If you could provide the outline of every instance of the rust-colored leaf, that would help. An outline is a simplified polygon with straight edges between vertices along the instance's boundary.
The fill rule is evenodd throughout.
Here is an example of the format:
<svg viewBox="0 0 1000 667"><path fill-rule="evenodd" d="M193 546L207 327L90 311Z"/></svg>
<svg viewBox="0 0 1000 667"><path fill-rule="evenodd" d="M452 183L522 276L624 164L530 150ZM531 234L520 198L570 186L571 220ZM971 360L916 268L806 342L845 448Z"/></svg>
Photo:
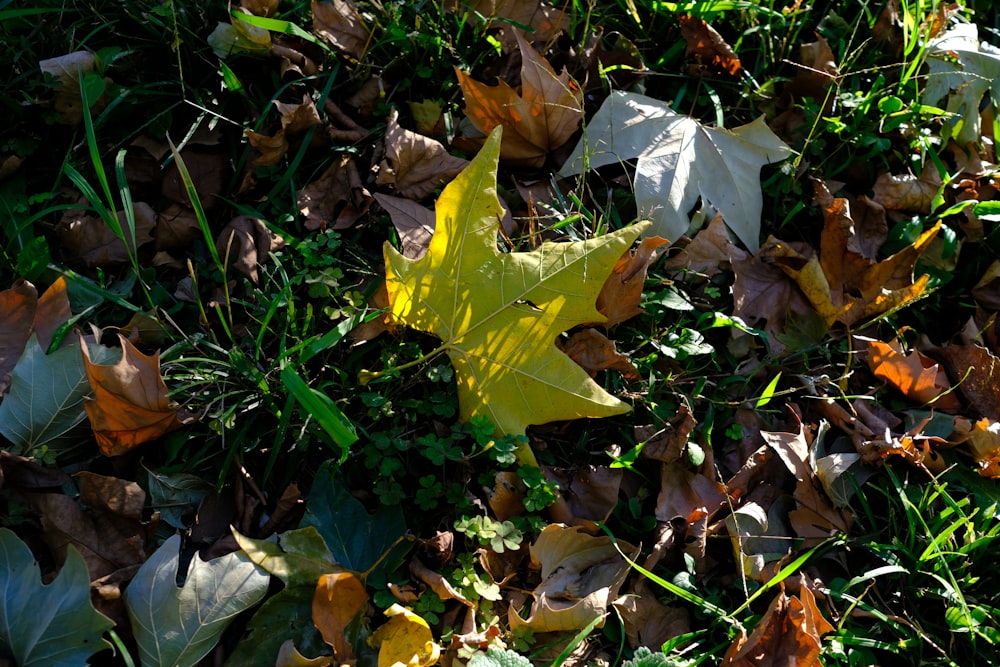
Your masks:
<svg viewBox="0 0 1000 667"><path fill-rule="evenodd" d="M156 439L180 426L176 408L171 402L159 370L159 353L149 356L140 352L126 339L119 335L123 353L121 360L116 365L107 366L92 364L87 344L81 346L87 376L95 397L85 402L85 407L101 452L108 457L124 454L140 444Z"/></svg>
<svg viewBox="0 0 1000 667"><path fill-rule="evenodd" d="M931 404L937 409L953 413L958 411L961 406L956 396L950 392L951 386L945 370L936 362L915 349L906 354L897 339L887 343L872 340L868 344L868 363L874 375L896 388L909 398L918 402Z"/></svg>
<svg viewBox="0 0 1000 667"><path fill-rule="evenodd" d="M352 647L346 638L345 631L347 627L364 609L369 599L364 586L355 574L347 571L321 575L318 581L312 603L312 615L313 621L326 643L332 647L339 664L352 664L355 658Z"/></svg>
<svg viewBox="0 0 1000 667"><path fill-rule="evenodd" d="M874 199L887 209L894 210L900 210L925 214L930 212L931 203L942 183L940 174L930 159L918 177L911 174L899 176L883 173L878 177L874 186Z"/></svg>
<svg viewBox="0 0 1000 667"><path fill-rule="evenodd" d="M603 323L605 327L609 328L643 312L639 307L648 267L657 257L659 249L670 242L666 239L654 236L643 239L637 248L629 250L619 259L597 298L597 309L607 317L607 322Z"/></svg>
<svg viewBox="0 0 1000 667"><path fill-rule="evenodd" d="M693 75L715 72L725 72L732 76L738 76L742 70L741 62L732 49L715 29L703 20L692 16L683 15L678 18L680 24L682 37L686 43L686 56L689 62L688 71Z"/></svg>
<svg viewBox="0 0 1000 667"><path fill-rule="evenodd" d="M498 126L504 127L500 160L527 167L542 167L550 152L566 143L577 129L582 118L582 91L566 72L557 75L550 64L521 36L519 31L514 30L522 56L520 93L502 80L495 86L487 86L472 79L470 75L460 70L455 70L466 101L466 115L477 130L487 135Z"/></svg>
<svg viewBox="0 0 1000 667"><path fill-rule="evenodd" d="M10 374L24 350L26 344L32 333L36 334L39 345L43 351L49 347L55 330L70 318L71 312L64 277L59 277L39 299L35 285L23 280L17 280L10 289L0 292L0 397L7 391L10 380Z"/></svg>
<svg viewBox="0 0 1000 667"><path fill-rule="evenodd" d="M466 160L450 155L440 142L401 127L398 122L398 113L394 108L389 116L385 139L385 157L381 162L376 182L380 185L393 185L403 197L417 200L422 199L450 181L468 164Z"/></svg>
<svg viewBox="0 0 1000 667"><path fill-rule="evenodd" d="M640 379L639 373L626 356L618 352L615 343L594 328L588 328L574 334L564 343L559 344L560 349L569 356L593 378L600 371L610 369L618 370L627 379Z"/></svg>
<svg viewBox="0 0 1000 667"><path fill-rule="evenodd" d="M374 199L365 187L353 158L346 153L335 157L330 165L317 180L307 185L299 194L297 203L300 212L305 218L304 226L309 230L324 229L342 229L350 227L365 214Z"/></svg>
<svg viewBox="0 0 1000 667"><path fill-rule="evenodd" d="M825 619L819 609L803 575L799 596L787 595L783 590L775 598L749 638L742 634L728 649L722 663L723 667L775 667L794 664L799 667L807 667L819 664L821 636L836 629Z"/></svg>

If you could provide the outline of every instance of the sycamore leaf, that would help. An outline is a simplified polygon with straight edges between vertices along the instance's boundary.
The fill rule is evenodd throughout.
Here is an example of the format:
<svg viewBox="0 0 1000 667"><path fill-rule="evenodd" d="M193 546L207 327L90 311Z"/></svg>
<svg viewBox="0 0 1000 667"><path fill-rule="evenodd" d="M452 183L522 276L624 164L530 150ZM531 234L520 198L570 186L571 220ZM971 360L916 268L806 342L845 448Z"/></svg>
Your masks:
<svg viewBox="0 0 1000 667"><path fill-rule="evenodd" d="M483 30L500 26L504 28L498 36L506 52L512 50L516 45L516 38L510 34L518 32L507 28L508 25L517 25L530 27L532 42L548 42L561 32L569 32L571 28L568 14L564 7L558 7L540 0L451 0L448 4L449 8L462 12L470 24L476 25L478 29ZM481 23L485 17L487 21L485 25Z"/></svg>
<svg viewBox="0 0 1000 667"><path fill-rule="evenodd" d="M143 667L164 665L193 666L212 650L236 615L257 603L267 592L269 576L255 565L241 552L234 552L207 562L195 554L182 587L176 585L180 558L180 535L174 535L164 543L140 569L125 591L125 600Z"/></svg>
<svg viewBox="0 0 1000 667"><path fill-rule="evenodd" d="M388 622L377 629L369 640L370 645L379 647L378 667L393 667L397 665L405 665L409 667L429 667L437 663L440 656L440 646L434 642L430 627L423 618L398 604L394 604L383 613L390 618Z"/></svg>
<svg viewBox="0 0 1000 667"><path fill-rule="evenodd" d="M85 664L91 654L110 646L101 636L114 625L111 620L95 610L90 600L90 579L84 560L74 548L68 549L63 567L58 576L46 586L42 584L39 568L29 548L8 528L0 528L0 648L0 652L12 655L19 667L67 667Z"/></svg>
<svg viewBox="0 0 1000 667"><path fill-rule="evenodd" d="M101 451L107 456L121 455L140 444L157 438L181 425L177 417L177 408L171 404L166 386L159 373L159 353L149 356L142 354L125 337L119 336L122 349L122 358L118 363L110 366L94 363L87 345L82 347L85 368L95 399L84 404Z"/></svg>
<svg viewBox="0 0 1000 667"><path fill-rule="evenodd" d="M972 430L969 434L968 441L977 464L981 476L1000 479L1000 423L984 418L975 423Z"/></svg>
<svg viewBox="0 0 1000 667"><path fill-rule="evenodd" d="M500 130L495 130L471 164L444 190L436 205L436 229L426 255L419 260L407 259L388 244L384 245L391 320L439 336L456 370L461 416L465 422L477 415L487 415L502 433L523 434L528 425L575 418L611 416L629 411L629 406L607 393L555 345L556 336L579 323L605 321L595 306L596 298L617 261L647 225L637 225L598 238L572 243L545 243L534 252L502 253L497 246L497 230L502 211L496 193L496 171L500 145Z"/></svg>
<svg viewBox="0 0 1000 667"><path fill-rule="evenodd" d="M936 362L917 350L913 350L908 354L904 354L900 343L895 340L889 343L878 341L868 341L868 364L875 376L893 386L910 399L923 403L931 403L935 408L953 413L962 408L954 393L948 393L951 387L946 371Z"/></svg>
<svg viewBox="0 0 1000 667"><path fill-rule="evenodd" d="M346 632L348 625L364 610L368 597L364 586L355 574L348 572L336 572L322 575L317 582L312 604L312 619L326 642L333 648L334 656L339 660L339 664L352 663L356 660L352 648L347 639Z"/></svg>
<svg viewBox="0 0 1000 667"><path fill-rule="evenodd" d="M631 250L619 259L597 298L597 309L608 318L604 325L607 329L643 312L639 305L648 268L669 240L654 236L645 238L635 250Z"/></svg>
<svg viewBox="0 0 1000 667"><path fill-rule="evenodd" d="M639 212L654 222L646 235L657 235L675 241L689 228L688 213L701 197L720 211L727 225L752 252L759 246L760 218L763 204L758 175L763 165L783 160L793 153L767 126L762 118L733 130L705 127L692 118L674 113L666 103L639 94L616 91L609 96L589 123L587 131L561 169L558 175L569 176L602 166L637 159L634 187Z"/></svg>
<svg viewBox="0 0 1000 667"><path fill-rule="evenodd" d="M576 131L583 114L582 104L583 93L564 71L558 76L549 63L536 52L523 38L518 30L514 30L522 57L520 94L502 80L495 86L487 86L475 81L465 72L455 70L466 101L465 113L475 128L486 135L498 127L504 127L504 134L500 157L506 162L528 167L542 167L551 151L565 144Z"/></svg>

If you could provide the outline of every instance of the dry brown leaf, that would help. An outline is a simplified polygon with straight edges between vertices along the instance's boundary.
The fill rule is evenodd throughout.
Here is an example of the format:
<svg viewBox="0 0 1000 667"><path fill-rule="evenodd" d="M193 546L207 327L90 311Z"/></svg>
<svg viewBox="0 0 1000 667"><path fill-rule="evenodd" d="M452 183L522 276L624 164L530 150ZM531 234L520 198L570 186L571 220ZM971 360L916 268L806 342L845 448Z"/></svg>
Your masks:
<svg viewBox="0 0 1000 667"><path fill-rule="evenodd" d="M412 259L419 259L425 255L429 244L434 232L436 221L435 212L409 199L375 193L374 198L389 214L392 222L400 238L401 252L405 257Z"/></svg>
<svg viewBox="0 0 1000 667"><path fill-rule="evenodd" d="M532 591L533 601L528 618L523 618L514 604L509 608L508 621L512 630L517 632L519 628L529 628L535 632L575 631L584 628L597 619L601 619L595 627L601 627L609 605L617 596L617 592L630 568L608 536L590 536L582 528L551 524L543 529L530 549L532 565L541 570L541 583ZM634 551L633 545L619 541L620 548L627 553Z"/></svg>
<svg viewBox="0 0 1000 667"><path fill-rule="evenodd" d="M111 266L129 263L129 253L124 242L116 236L109 226L100 217L83 215L78 211L68 211L57 225L56 232L62 245L74 260L81 262L89 268ZM136 220L135 237L136 245L131 242L124 214L120 211L115 214L124 230L133 250L153 240L152 233L156 223L156 215L150 206L142 202L135 202L134 210Z"/></svg>
<svg viewBox="0 0 1000 667"><path fill-rule="evenodd" d="M681 14L678 18L682 37L687 44L685 54L688 61L688 72L694 76L717 72L725 72L732 76L738 76L742 70L740 60L718 32L702 19Z"/></svg>
<svg viewBox="0 0 1000 667"><path fill-rule="evenodd" d="M79 77L94 70L96 63L96 56L88 51L78 51L64 55L40 61L39 70L54 77L56 84L54 108L61 116L64 123L70 125L79 125L83 119L83 109ZM91 104L95 104L98 100L90 100ZM111 80L106 78L107 83Z"/></svg>
<svg viewBox="0 0 1000 667"><path fill-rule="evenodd" d="M193 210L178 203L171 203L167 208L157 214L154 233L157 251L174 251L187 248L191 242L202 236L202 231L196 215Z"/></svg>
<svg viewBox="0 0 1000 667"><path fill-rule="evenodd" d="M973 288L971 293L977 304L988 312L1000 312L1000 260L993 262Z"/></svg>
<svg viewBox="0 0 1000 667"><path fill-rule="evenodd" d="M390 113L385 138L385 157L381 162L376 181L378 185L392 185L404 197L416 200L422 199L446 184L468 165L468 161L449 154L444 146L439 142L401 127L398 122L398 113L394 108Z"/></svg>
<svg viewBox="0 0 1000 667"><path fill-rule="evenodd" d="M868 364L875 376L896 388L909 398L920 403L932 405L937 409L952 413L958 412L961 406L955 394L949 391L951 387L946 371L939 364L916 349L905 355L899 340L894 340L889 343L878 341L868 341Z"/></svg>
<svg viewBox="0 0 1000 667"><path fill-rule="evenodd" d="M360 61L370 41L370 32L352 0L312 0L313 33L335 48Z"/></svg>
<svg viewBox="0 0 1000 667"><path fill-rule="evenodd" d="M222 198L230 196L228 191L224 192L230 171L228 155L216 150L197 150L185 147L180 153L202 205L207 210L213 209L222 202ZM161 191L166 198L185 206L192 205L186 187L175 162L172 162L162 176ZM201 141L199 145L207 145L208 141L219 140L213 134Z"/></svg>
<svg viewBox="0 0 1000 667"><path fill-rule="evenodd" d="M555 7L548 3L540 0L449 0L448 8L457 11L467 11L469 22L478 22L477 14L489 19L487 27L498 25L504 28L499 37L506 51L516 49L516 41L511 24L531 27L532 43L548 42L561 32L568 32L570 27L569 17L564 9ZM504 21L494 21L499 18Z"/></svg>
<svg viewBox="0 0 1000 667"><path fill-rule="evenodd" d="M414 577L426 585L442 600L455 600L468 607L475 606L441 574L432 570L418 558L414 557L410 560L409 571Z"/></svg>
<svg viewBox="0 0 1000 667"><path fill-rule="evenodd" d="M34 489L57 488L71 482L69 475L63 470L42 465L31 458L16 455L4 450L0 450L0 489L14 488L25 489Z"/></svg>
<svg viewBox="0 0 1000 667"><path fill-rule="evenodd" d="M259 16L270 17L276 13L279 5L279 0L240 0L240 6L252 14Z"/></svg>
<svg viewBox="0 0 1000 667"><path fill-rule="evenodd" d="M697 233L691 241L677 254L664 260L661 267L670 271L690 271L710 277L727 267L734 256L745 259L747 254L735 246L731 241L721 214L717 214L706 228Z"/></svg>
<svg viewBox="0 0 1000 667"><path fill-rule="evenodd" d="M586 71L586 88L588 94L602 90L609 82L611 89L629 90L643 77L648 73L637 46L619 32L613 32L607 35L603 35L603 28L599 28L594 31L584 51L581 65Z"/></svg>
<svg viewBox="0 0 1000 667"><path fill-rule="evenodd" d="M277 164L283 159L289 148L289 143L285 135L284 129L278 131L272 136L248 130L244 131L249 143L256 153L250 163L250 167L258 167L271 166Z"/></svg>
<svg viewBox="0 0 1000 667"><path fill-rule="evenodd" d="M990 478L1000 478L1000 423L984 418L975 423L968 435L968 442L978 467L979 475Z"/></svg>
<svg viewBox="0 0 1000 667"><path fill-rule="evenodd" d="M527 491L527 487L516 472L508 471L496 472L494 480L494 488L487 490L487 500L491 510L499 521L506 521L512 517L521 515L525 513L523 501Z"/></svg>
<svg viewBox="0 0 1000 667"><path fill-rule="evenodd" d="M317 180L305 186L299 193L297 206L305 219L305 227L309 230L324 229L343 229L351 227L366 213L373 200L371 195L364 186L353 158L347 154L337 155L330 165Z"/></svg>
<svg viewBox="0 0 1000 667"><path fill-rule="evenodd" d="M280 115L281 126L286 136L293 137L311 128L322 124L318 111L308 93L303 93L302 103L296 104L283 103L275 99L274 104Z"/></svg>
<svg viewBox="0 0 1000 667"><path fill-rule="evenodd" d="M513 164L528 167L542 167L550 152L566 143L576 131L582 118L582 90L565 72L558 76L549 63L532 48L516 29L514 31L522 56L520 93L501 80L497 86L487 86L472 79L466 72L455 69L466 101L465 113L476 129L487 136L497 126L503 126L500 160Z"/></svg>
<svg viewBox="0 0 1000 667"><path fill-rule="evenodd" d="M1000 359L986 348L976 344L952 344L939 347L926 349L939 360L946 371L948 376L958 388L961 394L978 414L995 421L1000 421ZM938 408L938 402L933 405Z"/></svg>
<svg viewBox="0 0 1000 667"><path fill-rule="evenodd" d="M848 202L842 198L830 198L824 186L817 185L817 198L822 204L824 219L819 258L810 253L805 253L771 236L759 252L759 258L776 266L796 282L804 295L830 327L837 321L849 326L864 318L881 314L918 298L926 288L930 276L924 275L913 283L913 270L916 260L930 245L940 228L940 222L919 236L912 244L880 262L865 256L871 249L858 238Z"/></svg>
<svg viewBox="0 0 1000 667"><path fill-rule="evenodd" d="M258 266L274 251L284 245L283 240L271 231L260 219L244 215L232 219L216 238L216 247L219 255L227 265L232 262L235 269L247 276L256 284L259 279Z"/></svg>
<svg viewBox="0 0 1000 667"><path fill-rule="evenodd" d="M296 647L293 639L288 639L283 643L279 649L275 664L275 667L327 667L332 664L332 657L328 656L320 656L310 659L302 656Z"/></svg>
<svg viewBox="0 0 1000 667"><path fill-rule="evenodd" d="M734 273L733 295L734 299L734 314L752 326L761 327L771 335L771 348L774 353L784 348L777 336L785 332L786 322L793 318L807 318L814 309L800 289L777 268L756 258L751 258L733 246L734 252L730 258Z"/></svg>
<svg viewBox="0 0 1000 667"><path fill-rule="evenodd" d="M87 345L81 344L87 377L94 393L94 398L86 401L84 405L101 451L105 456L115 456L126 453L140 444L156 439L180 426L176 407L171 403L166 386L160 374L158 353L148 356L141 353L126 339L119 335L123 358L115 365L105 366L92 364Z"/></svg>
<svg viewBox="0 0 1000 667"><path fill-rule="evenodd" d="M335 657L341 665L352 664L355 659L351 645L345 634L346 628L365 608L369 599L365 587L353 572L337 572L322 575L318 580L312 603L312 616L313 622L327 644L331 646Z"/></svg>
<svg viewBox="0 0 1000 667"><path fill-rule="evenodd" d="M728 649L722 663L723 667L776 667L788 665L807 667L820 664L821 636L836 629L822 616L803 574L799 596L788 596L783 590L775 598L749 638L742 634Z"/></svg>
<svg viewBox="0 0 1000 667"><path fill-rule="evenodd" d="M888 173L883 173L877 178L873 188L875 200L887 209L926 214L930 212L931 203L942 183L941 176L933 162L928 160L919 177L912 175L895 176Z"/></svg>
<svg viewBox="0 0 1000 667"><path fill-rule="evenodd" d="M670 242L666 239L654 236L643 239L637 248L629 250L619 259L597 298L597 310L607 317L607 321L602 323L607 329L643 312L639 307L648 267L656 259L660 249Z"/></svg>
<svg viewBox="0 0 1000 667"><path fill-rule="evenodd" d="M543 467L546 478L558 482L564 501L549 507L550 517L555 522L584 527L588 532L597 533L598 527L595 522L603 522L608 519L618 502L623 473L622 469L613 469L606 466L598 466L588 465L573 469L562 469Z"/></svg>
<svg viewBox="0 0 1000 667"><path fill-rule="evenodd" d="M597 330L592 328L587 328L574 334L565 342L557 341L558 347L579 365L593 378L598 372L609 369L617 370L627 379L635 380L640 378L639 372L631 363L628 357L618 352L615 343Z"/></svg>

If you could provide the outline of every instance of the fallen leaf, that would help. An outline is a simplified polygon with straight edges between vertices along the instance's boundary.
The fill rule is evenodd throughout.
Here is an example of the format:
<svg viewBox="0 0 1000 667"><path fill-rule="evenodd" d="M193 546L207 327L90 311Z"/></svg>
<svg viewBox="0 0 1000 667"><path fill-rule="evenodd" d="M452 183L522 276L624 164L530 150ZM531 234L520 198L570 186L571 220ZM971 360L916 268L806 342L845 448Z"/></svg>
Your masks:
<svg viewBox="0 0 1000 667"><path fill-rule="evenodd" d="M421 260L409 260L385 243L387 285L392 320L438 336L456 369L461 417L465 422L476 415L487 415L502 433L523 434L527 425L574 418L608 416L628 411L628 406L605 392L586 373L555 347L555 336L575 324L602 319L595 306L596 298L615 261L645 228L640 224L592 240L570 243L546 243L531 253L501 253L497 247L497 231L502 212L496 193L496 165L500 147L500 129L496 130L467 169L445 188L436 205L437 226L427 254Z"/></svg>
<svg viewBox="0 0 1000 667"><path fill-rule="evenodd" d="M426 253L435 229L435 212L426 208L418 203L408 199L376 193L373 198L387 211L400 239L401 253L404 257L415 260L422 258Z"/></svg>
<svg viewBox="0 0 1000 667"><path fill-rule="evenodd" d="M1000 478L1000 423L984 418L974 423L973 428L968 436L968 442L976 462L980 476L992 478Z"/></svg>
<svg viewBox="0 0 1000 667"><path fill-rule="evenodd" d="M299 193L297 203L300 212L305 218L304 224L307 230L345 229L352 226L365 214L374 199L364 186L353 158L346 153L338 155L317 180L305 186Z"/></svg>
<svg viewBox="0 0 1000 667"><path fill-rule="evenodd" d="M86 373L95 397L84 404L100 449L105 456L115 456L126 453L138 445L160 437L181 425L177 415L177 409L170 401L167 388L160 375L158 353L148 356L141 353L126 339L119 335L123 358L116 364L110 366L94 364L87 345L81 345Z"/></svg>
<svg viewBox="0 0 1000 667"><path fill-rule="evenodd" d="M362 613L369 599L364 586L355 574L348 572L337 572L323 575L318 580L312 604L312 617L315 624L322 634L324 641L332 647L335 659L341 664L353 664L355 657L352 648L346 637L346 629L358 615Z"/></svg>
<svg viewBox="0 0 1000 667"><path fill-rule="evenodd" d="M251 216L243 215L235 218L226 225L216 238L216 247L220 257L228 264L232 262L234 268L247 276L256 284L259 279L258 265L263 263L270 254L284 245L284 241L266 226L262 220Z"/></svg>
<svg viewBox="0 0 1000 667"><path fill-rule="evenodd" d="M99 217L83 215L78 212L67 212L57 225L55 231L66 251L71 254L71 259L80 263L89 268L115 266L129 263L129 250L134 253L136 248L153 241L152 233L156 224L156 214L150 206L142 202L135 202L134 207L136 222L134 241L130 233L124 213L118 210L115 214L129 242L128 248L121 238L117 237L105 221Z"/></svg>
<svg viewBox="0 0 1000 667"><path fill-rule="evenodd" d="M541 582L532 592L533 600L528 618L523 618L513 603L508 612L508 621L513 632L526 627L535 632L577 631L600 619L595 627L603 627L603 618L629 570L629 566L609 537L588 535L581 527L569 527L559 524L550 524L543 529L530 547L532 566L540 569ZM618 541L620 548L627 553L634 550L633 545Z"/></svg>
<svg viewBox="0 0 1000 667"><path fill-rule="evenodd" d="M410 560L409 568L410 574L427 586L442 600L455 600L468 607L474 607L473 603L469 600L459 591L441 574L431 569L418 558L414 557Z"/></svg>
<svg viewBox="0 0 1000 667"><path fill-rule="evenodd" d="M643 239L637 248L629 250L619 259L597 298L597 309L608 319L603 324L607 329L643 312L639 305L649 265L656 259L659 251L664 246L670 242L666 239L654 236Z"/></svg>
<svg viewBox="0 0 1000 667"><path fill-rule="evenodd" d="M880 174L873 187L874 195L874 200L887 209L926 214L931 213L931 204L942 184L941 176L933 162L928 159L919 177L911 174L898 176L887 173Z"/></svg>
<svg viewBox="0 0 1000 667"><path fill-rule="evenodd" d="M0 312L3 316L0 320L0 395L5 393L10 384L11 374L23 352L33 329L33 323L38 303L38 294L34 285L24 280L17 280L11 288L0 292Z"/></svg>
<svg viewBox="0 0 1000 667"><path fill-rule="evenodd" d="M962 406L952 391L946 371L936 362L914 348L907 355L898 340L894 340L889 343L874 340L867 342L868 351L867 362L875 376L893 386L909 398L923 404L929 404L938 409L952 413L958 412Z"/></svg>
<svg viewBox="0 0 1000 667"><path fill-rule="evenodd" d="M231 23L219 22L207 39L208 44L218 58L223 59L236 55L264 56L271 52L272 44L271 36L268 30L255 26L245 21L239 20L238 16L231 16ZM241 7L234 11L249 14L249 9Z"/></svg>
<svg viewBox="0 0 1000 667"><path fill-rule="evenodd" d="M490 28L499 25L504 28L499 37L506 51L510 51L517 47L517 39L508 25L528 26L534 43L548 42L562 32L570 32L570 18L565 9L540 0L449 0L447 8L467 14L467 20L478 24L480 17L486 17L488 21L486 27Z"/></svg>
<svg viewBox="0 0 1000 667"><path fill-rule="evenodd" d="M311 0L313 20L313 33L340 51L361 61L371 37L369 30L352 0Z"/></svg>
<svg viewBox="0 0 1000 667"><path fill-rule="evenodd" d="M522 56L520 93L501 80L497 86L487 86L472 79L470 75L456 68L456 73L466 101L465 113L476 129L484 134L489 134L497 127L504 127L500 159L509 163L527 167L542 167L552 151L566 143L576 131L582 118L582 91L566 72L557 75L549 63L525 41L518 30L513 29Z"/></svg>
<svg viewBox="0 0 1000 667"><path fill-rule="evenodd" d="M740 60L718 32L703 20L696 17L681 15L678 20L686 47L685 55L688 61L688 73L695 76L722 71L732 76L738 76L742 70Z"/></svg>
<svg viewBox="0 0 1000 667"><path fill-rule="evenodd" d="M158 251L175 251L185 249L196 239L201 238L203 233L194 210L174 202L158 213L154 234Z"/></svg>
<svg viewBox="0 0 1000 667"><path fill-rule="evenodd" d="M793 152L765 124L763 117L731 131L719 128L706 128L691 117L675 114L665 102L634 93L614 90L588 124L588 129L558 173L563 177L578 174L585 165L590 169L637 159L634 189L640 215L654 221L647 234L676 240L689 229L688 211L702 198L721 212L726 224L751 251L756 251L759 243L760 218L763 202L759 181L760 167L787 158Z"/></svg>
<svg viewBox="0 0 1000 667"><path fill-rule="evenodd" d="M648 73L639 51L635 44L619 32L612 32L606 35L602 27L594 30L589 42L583 51L582 66L588 72L585 78L587 99L591 93L601 90L603 95L603 87L609 83L612 90L630 90Z"/></svg>
<svg viewBox="0 0 1000 667"><path fill-rule="evenodd" d="M273 102L280 115L281 126L286 136L296 136L312 127L323 125L316 107L308 93L303 93L302 102L297 104L284 103L277 100Z"/></svg>
<svg viewBox="0 0 1000 667"><path fill-rule="evenodd" d="M941 362L953 384L957 386L961 394L977 413L993 420L1000 420L1000 358L981 345L972 343L963 345L953 344L927 349L928 353L933 355Z"/></svg>
<svg viewBox="0 0 1000 667"><path fill-rule="evenodd" d="M440 646L433 641L433 636L428 624L423 618L398 604L394 604L383 613L390 618L388 622L378 628L369 639L369 643L379 648L378 667L396 667L401 664L410 667L429 667L437 662L440 656Z"/></svg>
<svg viewBox="0 0 1000 667"><path fill-rule="evenodd" d="M637 582L633 591L620 597L613 603L621 617L629 647L636 648L642 646L657 650L667 641L691 631L691 618L687 610L679 606L667 605L657 600L657 594L648 584L644 577Z"/></svg>
<svg viewBox="0 0 1000 667"><path fill-rule="evenodd" d="M588 465L570 469L543 468L546 477L557 482L565 503L558 503L548 508L551 518L556 522L574 526L581 526L593 534L599 530L595 522L605 522L610 516L618 502L623 475L622 469L613 469L606 466ZM565 511L559 515L556 510L562 506Z"/></svg>
<svg viewBox="0 0 1000 667"><path fill-rule="evenodd" d="M716 215L707 227L698 232L690 242L675 255L664 260L661 267L667 271L688 271L711 277L728 266L733 256L745 259L747 256L745 252L735 247L730 238L721 215Z"/></svg>
<svg viewBox="0 0 1000 667"><path fill-rule="evenodd" d="M98 82L102 79L94 71L98 58L92 53L83 50L40 61L38 65L40 71L53 77L56 85L55 91L54 108L60 115L64 124L75 126L83 122L83 108L80 84L81 76L88 91L91 105L101 108L104 104L98 104L104 89L111 80L104 76L104 83L101 87L101 93L95 96L94 91L88 84L91 77L95 77Z"/></svg>
<svg viewBox="0 0 1000 667"><path fill-rule="evenodd" d="M767 510L755 501L748 501L725 517L725 524L729 533L735 559L740 569L741 576L750 580L761 581L767 563L778 561L787 555L791 547L790 541L778 530L774 530L770 524Z"/></svg>
<svg viewBox="0 0 1000 667"><path fill-rule="evenodd" d="M283 159L289 148L289 143L284 130L279 130L273 135L268 135L250 130L246 130L245 135L256 154L251 161L251 167L263 167L276 165Z"/></svg>
<svg viewBox="0 0 1000 667"><path fill-rule="evenodd" d="M376 181L380 185L392 185L404 197L416 200L422 199L451 180L468 164L466 160L450 155L444 146L439 142L401 127L398 122L398 112L394 108L390 113L384 141L386 154L380 165Z"/></svg>
<svg viewBox="0 0 1000 667"><path fill-rule="evenodd" d="M558 343L559 348L588 373L591 378L595 377L598 372L609 369L617 370L627 379L635 380L640 378L639 372L626 356L618 352L615 343L594 328L587 328L573 334L567 341Z"/></svg>
<svg viewBox="0 0 1000 667"><path fill-rule="evenodd" d="M293 640L289 639L282 644L279 650L275 664L275 667L326 667L332 664L332 658L329 656L321 656L310 659L304 657L297 649Z"/></svg>
<svg viewBox="0 0 1000 667"><path fill-rule="evenodd" d="M788 596L783 589L774 599L748 639L743 633L728 649L721 664L725 667L775 667L792 664L804 667L820 664L821 636L836 630L823 616L816 604L814 597L803 575L799 596Z"/></svg>

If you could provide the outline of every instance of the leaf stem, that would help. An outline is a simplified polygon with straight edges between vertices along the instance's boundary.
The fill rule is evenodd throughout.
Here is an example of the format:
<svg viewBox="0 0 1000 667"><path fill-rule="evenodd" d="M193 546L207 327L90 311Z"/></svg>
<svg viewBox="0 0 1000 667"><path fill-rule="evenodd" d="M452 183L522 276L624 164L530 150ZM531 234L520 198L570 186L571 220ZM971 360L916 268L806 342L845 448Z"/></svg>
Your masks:
<svg viewBox="0 0 1000 667"><path fill-rule="evenodd" d="M362 386L367 386L371 381L382 377L390 373L408 369L423 363L437 356L449 347L449 343L445 343L415 359L395 367L391 367L381 371L371 371L363 368L358 375L359 381Z"/></svg>

